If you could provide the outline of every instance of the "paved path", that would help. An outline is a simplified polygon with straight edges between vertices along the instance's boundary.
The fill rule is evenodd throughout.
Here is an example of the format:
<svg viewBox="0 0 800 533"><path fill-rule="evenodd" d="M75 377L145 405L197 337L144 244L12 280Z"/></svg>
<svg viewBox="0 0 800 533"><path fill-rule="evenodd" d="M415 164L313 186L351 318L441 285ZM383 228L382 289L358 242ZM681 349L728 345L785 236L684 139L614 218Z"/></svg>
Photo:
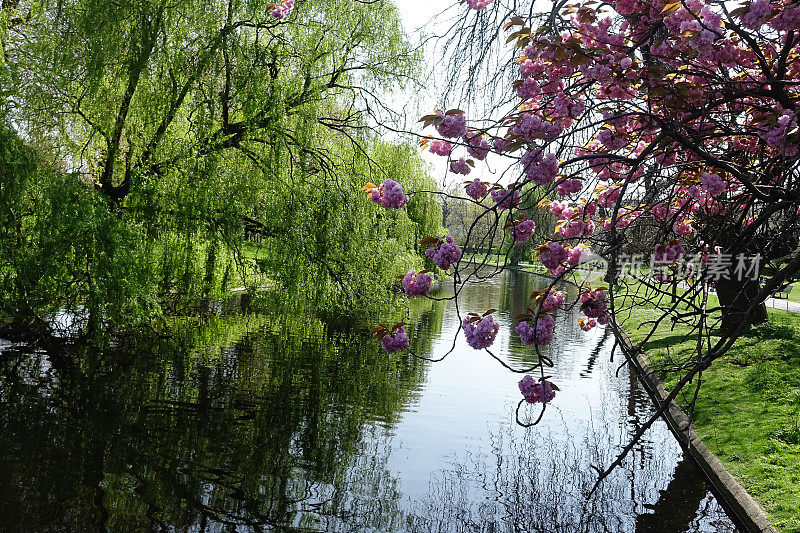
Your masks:
<svg viewBox="0 0 800 533"><path fill-rule="evenodd" d="M768 298L765 302L768 307L770 307L796 313L800 313L800 303L792 301L788 299Z"/></svg>
<svg viewBox="0 0 800 533"><path fill-rule="evenodd" d="M787 298L778 298L770 297L765 300L765 306L773 308L783 310L795 313L800 313L800 303L790 300ZM716 295L716 291L710 289L708 293ZM678 286L684 285L682 288L687 288L682 282Z"/></svg>

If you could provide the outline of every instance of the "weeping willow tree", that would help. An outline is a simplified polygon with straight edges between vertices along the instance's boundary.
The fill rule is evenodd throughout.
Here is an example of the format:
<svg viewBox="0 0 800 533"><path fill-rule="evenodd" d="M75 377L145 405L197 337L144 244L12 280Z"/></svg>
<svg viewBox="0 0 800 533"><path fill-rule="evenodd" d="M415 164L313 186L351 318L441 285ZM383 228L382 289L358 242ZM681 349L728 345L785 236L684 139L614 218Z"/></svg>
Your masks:
<svg viewBox="0 0 800 533"><path fill-rule="evenodd" d="M309 302L340 315L351 312L352 301L360 302L364 312L376 313L385 301L377 287L391 287L396 276L405 273L411 268L423 269L417 242L423 237L442 233L441 209L432 197L414 194L408 204L407 213L382 209L368 201L364 195L353 202L352 191L376 175L400 180L414 191L435 186L425 173L423 164L412 147L392 145L376 141L368 145L368 157L359 157L351 144L334 147L348 166L334 179L323 173L310 180L311 185L290 204L282 200L295 190L290 182L284 184L284 189L263 205L262 218L272 221L262 245L274 262L268 265L269 273L291 302Z"/></svg>
<svg viewBox="0 0 800 533"><path fill-rule="evenodd" d="M15 249L19 257L2 264L3 318L30 323L61 307L84 307L91 326L145 323L159 314L166 298L192 299L224 292L236 284L268 286L322 310L370 310L367 287L387 283L402 268L422 264L415 244L419 235L442 232L435 203L414 199L406 213L383 215L356 193L362 184L384 174L400 178L413 189L433 187L419 159L404 145L377 141L377 126L396 117L384 104L387 95L413 82L420 56L403 34L395 6L390 1L300 0L285 19L274 17L267 1L132 0L114 3L95 0L17 1L2 7L2 94L5 152L25 152L25 164L14 166L15 186L2 188L4 217L3 249ZM264 260L254 263L241 247L245 231L259 235ZM375 237L400 234L387 245ZM10 205L29 206L15 212Z"/></svg>

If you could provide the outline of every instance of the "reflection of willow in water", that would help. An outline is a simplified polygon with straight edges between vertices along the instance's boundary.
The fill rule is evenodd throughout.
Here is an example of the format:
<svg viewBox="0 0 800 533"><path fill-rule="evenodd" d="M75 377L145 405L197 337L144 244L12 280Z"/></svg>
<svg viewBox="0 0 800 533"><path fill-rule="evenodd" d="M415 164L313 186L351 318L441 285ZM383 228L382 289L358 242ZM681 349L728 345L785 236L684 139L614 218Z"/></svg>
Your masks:
<svg viewBox="0 0 800 533"><path fill-rule="evenodd" d="M410 530L422 532L464 531L497 532L657 532L661 533L698 532L721 533L734 531L718 507L710 506L710 496L693 471L694 481L686 481L685 476L692 466L682 460L676 464L674 480L666 484L657 473L664 469L664 458L656 454L640 464L629 465L616 471L587 499L598 474L587 465L600 464L613 456L614 442L606 433L589 430L582 436L551 438L547 435L528 432L521 434L507 426L494 435L490 452L470 456L466 459L454 460L452 467L441 471L431 479L429 493L415 504L408 520Z"/></svg>
<svg viewBox="0 0 800 533"><path fill-rule="evenodd" d="M0 452L5 462L0 474L0 524L14 524L17 530L40 530L52 528L130 530L166 526L217 530L232 524L282 526L328 530L369 528L390 529L398 517L396 480L385 469L386 456L375 433L388 432L424 382L425 366L415 360L390 360L374 345L355 333L326 331L321 323L309 320L224 318L181 330L176 338L161 342L146 340L100 351L86 346L55 345L48 354L6 350L0 358ZM432 329L437 329L435 308L422 315Z"/></svg>

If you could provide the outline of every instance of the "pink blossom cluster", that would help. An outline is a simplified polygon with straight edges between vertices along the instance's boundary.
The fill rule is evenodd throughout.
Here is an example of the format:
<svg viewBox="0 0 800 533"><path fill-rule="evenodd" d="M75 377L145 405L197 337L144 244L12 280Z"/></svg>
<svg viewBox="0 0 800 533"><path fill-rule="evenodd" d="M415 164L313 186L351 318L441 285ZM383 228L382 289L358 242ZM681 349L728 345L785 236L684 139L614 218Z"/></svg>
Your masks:
<svg viewBox="0 0 800 533"><path fill-rule="evenodd" d="M797 155L798 151L798 147L793 145L787 147L786 140L787 133L789 128L797 125L797 117L790 111L786 110L779 116L775 127L762 126L758 127L760 131L759 135L763 138L767 145L773 148L784 150L788 149L786 155ZM800 14L800 9L794 9L798 14Z"/></svg>
<svg viewBox="0 0 800 533"><path fill-rule="evenodd" d="M526 345L547 346L553 341L553 333L555 321L553 316L548 314L540 314L535 326L528 320L521 321L515 329L520 336L521 341Z"/></svg>
<svg viewBox="0 0 800 533"><path fill-rule="evenodd" d="M603 128L597 135L597 139L610 151L616 151L625 147L629 142L627 138L614 130L609 128Z"/></svg>
<svg viewBox="0 0 800 533"><path fill-rule="evenodd" d="M531 375L526 375L519 383L519 389L527 403L547 403L553 400L555 396L555 392L550 382L546 380L542 380L538 383Z"/></svg>
<svg viewBox="0 0 800 533"><path fill-rule="evenodd" d="M792 31L796 31L800 26L800 7L795 6L795 7L786 6L782 12L770 21L770 25L776 30L785 32Z"/></svg>
<svg viewBox="0 0 800 533"><path fill-rule="evenodd" d="M598 204L603 207L607 207L611 208L616 204L619 198L621 192L621 188L617 186L613 186L605 189L601 191L598 195Z"/></svg>
<svg viewBox="0 0 800 533"><path fill-rule="evenodd" d="M581 303L581 310L586 317L592 319L596 319L598 324L604 325L608 323L610 319L607 306L607 295L603 289L596 289L582 292L580 297Z"/></svg>
<svg viewBox="0 0 800 533"><path fill-rule="evenodd" d="M423 296L428 294L431 290L432 278L428 273L421 273L417 274L414 270L410 270L402 279L402 285L407 296Z"/></svg>
<svg viewBox="0 0 800 533"><path fill-rule="evenodd" d="M466 133L466 120L463 113L456 113L447 115L437 110L436 115L441 120L434 126L440 135L447 138L458 138L463 137Z"/></svg>
<svg viewBox="0 0 800 533"><path fill-rule="evenodd" d="M716 214L722 210L722 205L718 202L710 195L709 191L697 185L693 185L686 190L686 194L694 201L684 202L680 205L686 206L691 213L701 210L710 215ZM677 213L677 208L672 208L669 213L670 219L673 214Z"/></svg>
<svg viewBox="0 0 800 533"><path fill-rule="evenodd" d="M466 193L471 197L477 201L481 200L487 196L488 192L487 183L482 182L479 178L475 178L466 188Z"/></svg>
<svg viewBox="0 0 800 533"><path fill-rule="evenodd" d="M458 160L451 161L450 166L450 171L457 174L461 174L466 175L470 173L471 169L466 161L463 157Z"/></svg>
<svg viewBox="0 0 800 533"><path fill-rule="evenodd" d="M409 200L408 196L404 194L402 187L399 183L388 177L379 187L376 187L371 190L370 199L375 203L388 208L399 209L406 205Z"/></svg>
<svg viewBox="0 0 800 533"><path fill-rule="evenodd" d="M652 216L657 220L661 221L665 221L673 218L678 212L678 208L666 202L653 205L651 212Z"/></svg>
<svg viewBox="0 0 800 533"><path fill-rule="evenodd" d="M572 119L576 119L581 116L585 109L585 103L581 100L575 100L570 98L562 92L557 94L553 101L553 109L554 113L565 121L565 126L570 126L572 123Z"/></svg>
<svg viewBox="0 0 800 533"><path fill-rule="evenodd" d="M579 325L583 331L589 331L597 326L597 319L593 318L583 319L579 320Z"/></svg>
<svg viewBox="0 0 800 533"><path fill-rule="evenodd" d="M448 235L435 247L431 247L426 250L425 254L429 258L440 268L444 270L448 269L451 265L458 262L462 256L462 251L455 243L452 237Z"/></svg>
<svg viewBox="0 0 800 533"><path fill-rule="evenodd" d="M490 150L490 145L486 138L478 132L468 132L463 139L468 142L467 151L473 158L483 161L487 156Z"/></svg>
<svg viewBox="0 0 800 533"><path fill-rule="evenodd" d="M567 202L568 201L554 201L550 203L549 212L559 219L568 219L574 216L578 216L593 217L597 211L597 202L580 203L574 206Z"/></svg>
<svg viewBox="0 0 800 533"><path fill-rule="evenodd" d="M677 235L685 236L690 235L693 231L693 227L691 221L687 219L680 220L674 225L673 230Z"/></svg>
<svg viewBox="0 0 800 533"><path fill-rule="evenodd" d="M541 312L546 313L552 312L558 310L564 305L566 297L566 293L562 291L549 290L546 296L541 303Z"/></svg>
<svg viewBox="0 0 800 533"><path fill-rule="evenodd" d="M499 210L507 209L518 206L521 201L520 193L519 190L499 189L491 190L492 199L497 203Z"/></svg>
<svg viewBox="0 0 800 533"><path fill-rule="evenodd" d="M556 189L559 194L563 196L567 196L578 192L582 189L583 183L580 179L568 179L560 182Z"/></svg>
<svg viewBox="0 0 800 533"><path fill-rule="evenodd" d="M523 113L521 120L512 128L512 133L528 140L542 139L549 140L553 139L563 132L563 125L559 122L551 122L543 119L531 112Z"/></svg>
<svg viewBox="0 0 800 533"><path fill-rule="evenodd" d="M570 249L568 255L567 262L571 265L575 266L583 263L589 260L592 254L591 250L587 245L580 244Z"/></svg>
<svg viewBox="0 0 800 533"><path fill-rule="evenodd" d="M509 141L506 139L501 137L497 137L492 139L492 146L495 151L500 152L506 152L509 148Z"/></svg>
<svg viewBox="0 0 800 533"><path fill-rule="evenodd" d="M558 173L559 164L558 160L554 154L548 154L543 156L540 150L525 153L521 160L523 166L523 170L526 175L527 179L541 185L550 183L554 180Z"/></svg>
<svg viewBox="0 0 800 533"><path fill-rule="evenodd" d="M660 243L655 246L654 253L654 260L656 264L665 265L675 264L679 260L687 253L682 243L678 242L673 242L672 244Z"/></svg>
<svg viewBox="0 0 800 533"><path fill-rule="evenodd" d="M524 79L522 83L518 85L516 91L519 98L523 100L526 100L535 98L541 94L541 88L534 77L529 77Z"/></svg>
<svg viewBox="0 0 800 533"><path fill-rule="evenodd" d="M770 0L757 0L750 3L747 11L741 16L740 21L743 26L750 29L757 30L761 28L766 22L769 17L772 13L772 6Z"/></svg>
<svg viewBox="0 0 800 533"><path fill-rule="evenodd" d="M408 348L410 344L409 339L404 328L402 326L395 329L394 333L388 333L380 339L381 345L386 352L392 354Z"/></svg>
<svg viewBox="0 0 800 533"><path fill-rule="evenodd" d="M573 208L569 207L569 202L565 201L552 201L549 205L549 212L553 215L558 218L567 218L571 216L574 212ZM565 213L568 208L570 212Z"/></svg>
<svg viewBox="0 0 800 533"><path fill-rule="evenodd" d="M579 217L574 217L560 222L559 232L565 239L569 239L593 235L595 228L595 224L593 220L584 220Z"/></svg>
<svg viewBox="0 0 800 533"><path fill-rule="evenodd" d="M536 225L534 221L529 219L524 219L526 220L521 221L514 225L513 232L513 239L519 242L524 242L534 235Z"/></svg>
<svg viewBox="0 0 800 533"><path fill-rule="evenodd" d="M474 349L482 349L487 348L492 345L499 330L499 324L496 323L491 316L484 317L474 322L472 317L468 316L462 320L462 327L464 330L467 343Z"/></svg>
<svg viewBox="0 0 800 533"><path fill-rule="evenodd" d="M450 142L442 140L433 140L430 146L430 152L437 155L444 156L449 156L452 150L452 145Z"/></svg>
<svg viewBox="0 0 800 533"><path fill-rule="evenodd" d="M473 9L477 10L481 10L485 8L493 2L493 0L465 0L469 6Z"/></svg>
<svg viewBox="0 0 800 533"><path fill-rule="evenodd" d="M275 5L271 12L272 16L278 19L282 19L286 17L291 10L292 10L294 6L295 0L282 0L281 2Z"/></svg>
<svg viewBox="0 0 800 533"><path fill-rule="evenodd" d="M541 246L539 250L539 259L548 270L552 272L557 271L567 259L569 254L565 248L560 244L556 242L551 242Z"/></svg>
<svg viewBox="0 0 800 533"><path fill-rule="evenodd" d="M700 177L700 185L712 196L717 196L723 193L726 189L726 183L718 174L705 172Z"/></svg>

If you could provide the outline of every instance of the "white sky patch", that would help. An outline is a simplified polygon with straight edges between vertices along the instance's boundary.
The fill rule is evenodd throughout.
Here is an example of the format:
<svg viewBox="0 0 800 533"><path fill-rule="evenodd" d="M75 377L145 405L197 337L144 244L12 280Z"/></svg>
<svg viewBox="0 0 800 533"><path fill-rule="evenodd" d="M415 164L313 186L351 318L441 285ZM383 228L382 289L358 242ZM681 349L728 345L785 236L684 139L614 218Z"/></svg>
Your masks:
<svg viewBox="0 0 800 533"><path fill-rule="evenodd" d="M398 8L405 29L411 35L413 40L418 42L423 35L430 36L444 33L454 17L465 16L474 16L474 12L458 0L393 0ZM477 178L490 183L499 182L506 184L517 178L518 173L513 170L501 178L501 174L508 169L510 161L504 157L490 154L486 161L475 161L475 166L468 176L447 172L447 158L432 154L428 150L421 151L423 159L431 164L431 175L445 191L453 183L459 183ZM408 128L416 133L426 135L439 136L433 127L422 129L422 124L415 122L423 115L431 113L443 102L437 102L433 80L436 73L430 71L430 62L432 58L434 43L429 41L425 55L429 63L425 68L427 85L424 91L415 95L419 100L420 109L415 109L410 105L405 106L408 114ZM461 157L470 158L464 146L455 146L452 156L456 161ZM484 118L467 116L467 120ZM456 108L456 103L447 102L451 106ZM408 139L415 142L419 139Z"/></svg>

